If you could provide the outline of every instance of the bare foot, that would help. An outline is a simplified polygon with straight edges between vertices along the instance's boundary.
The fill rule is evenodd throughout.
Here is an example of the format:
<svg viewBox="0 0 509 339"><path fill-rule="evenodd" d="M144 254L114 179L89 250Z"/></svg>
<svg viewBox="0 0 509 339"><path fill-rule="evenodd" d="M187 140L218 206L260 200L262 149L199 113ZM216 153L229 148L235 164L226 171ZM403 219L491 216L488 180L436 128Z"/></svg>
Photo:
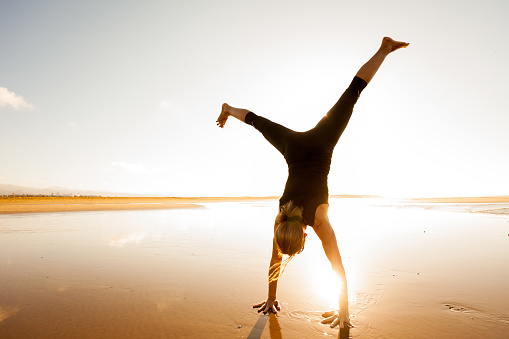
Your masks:
<svg viewBox="0 0 509 339"><path fill-rule="evenodd" d="M216 122L219 127L222 128L223 128L228 118L231 114L227 111L232 107L225 103L222 106L222 110Z"/></svg>
<svg viewBox="0 0 509 339"><path fill-rule="evenodd" d="M382 49L388 53L390 53L398 49L402 48L406 48L409 44L409 43L398 41L396 41L389 37L384 37L382 42L381 49Z"/></svg>

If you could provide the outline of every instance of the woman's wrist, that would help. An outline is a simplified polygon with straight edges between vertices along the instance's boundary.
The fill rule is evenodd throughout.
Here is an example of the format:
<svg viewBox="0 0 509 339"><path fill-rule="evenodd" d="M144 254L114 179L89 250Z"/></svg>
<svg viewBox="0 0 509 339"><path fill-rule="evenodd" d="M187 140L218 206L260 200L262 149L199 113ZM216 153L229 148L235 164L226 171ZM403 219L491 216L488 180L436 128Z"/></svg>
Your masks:
<svg viewBox="0 0 509 339"><path fill-rule="evenodd" d="M340 298L339 303L339 307L342 308L346 308L348 309L349 304L348 300L348 296L344 296Z"/></svg>

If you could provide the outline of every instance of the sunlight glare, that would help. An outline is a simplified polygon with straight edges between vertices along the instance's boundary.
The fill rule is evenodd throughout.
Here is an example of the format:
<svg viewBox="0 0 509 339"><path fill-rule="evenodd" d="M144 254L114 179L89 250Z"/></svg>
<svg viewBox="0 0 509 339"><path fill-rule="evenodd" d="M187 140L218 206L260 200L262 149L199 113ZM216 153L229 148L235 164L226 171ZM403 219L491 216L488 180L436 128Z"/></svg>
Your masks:
<svg viewBox="0 0 509 339"><path fill-rule="evenodd" d="M139 233L135 233L124 235L119 235L115 237L109 241L109 246L118 247L122 247L127 244L139 244L142 240L146 238L147 233L145 232L141 232Z"/></svg>
<svg viewBox="0 0 509 339"><path fill-rule="evenodd" d="M331 309L337 310L340 292L342 288L342 285L338 275L333 271L330 263L325 256L320 242L317 237L312 236L307 239L307 246L309 247L308 256L308 263L306 269L306 274L309 278L309 282L312 290L316 292L315 295L325 305ZM358 263L353 263L351 258L343 258L343 263L346 272L347 278L349 301L351 305L354 301L355 295L359 290L358 281L359 269L361 269Z"/></svg>
<svg viewBox="0 0 509 339"><path fill-rule="evenodd" d="M339 278L332 269L328 260L324 257L323 250L320 249L321 245L316 237L308 237L307 244L309 248L308 266L306 274L309 278L309 282L313 291L316 291L316 297L320 299L331 309L337 309L338 305L340 285Z"/></svg>

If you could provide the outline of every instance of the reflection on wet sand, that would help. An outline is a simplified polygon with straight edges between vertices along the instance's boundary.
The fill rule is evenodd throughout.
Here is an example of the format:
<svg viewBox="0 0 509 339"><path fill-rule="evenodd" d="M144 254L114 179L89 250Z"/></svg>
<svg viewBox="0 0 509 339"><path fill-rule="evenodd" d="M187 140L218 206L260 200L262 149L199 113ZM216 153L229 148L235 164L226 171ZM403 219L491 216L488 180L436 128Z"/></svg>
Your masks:
<svg viewBox="0 0 509 339"><path fill-rule="evenodd" d="M4 321L6 319L16 314L19 310L17 307L7 306L3 306L5 307L0 306L0 323Z"/></svg>
<svg viewBox="0 0 509 339"><path fill-rule="evenodd" d="M273 339L283 339L282 332L277 316L274 314L270 314L269 317L269 326L270 338Z"/></svg>
<svg viewBox="0 0 509 339"><path fill-rule="evenodd" d="M342 329L339 329L338 335L338 339L348 339L353 338L350 335L350 328L348 327L346 327Z"/></svg>
<svg viewBox="0 0 509 339"><path fill-rule="evenodd" d="M270 339L282 339L284 338L280 324L278 320L279 316L271 313L267 315L261 314L258 319L256 323L253 327L247 338L248 339L257 339L261 338L265 328L268 319L269 325L269 331ZM338 332L337 339L350 339L350 328L346 327L342 329L337 328ZM329 335L326 333L322 333L326 336Z"/></svg>
<svg viewBox="0 0 509 339"><path fill-rule="evenodd" d="M256 323L253 327L247 338L248 339L257 339L261 338L263 332L265 327L268 319L269 325L269 333L271 339L283 339L281 327L278 320L278 316L272 313L267 314L269 315L262 314L261 313Z"/></svg>
<svg viewBox="0 0 509 339"><path fill-rule="evenodd" d="M134 233L123 235L119 235L113 236L109 243L110 246L118 247L122 247L127 244L139 244L146 236L146 232L141 232L143 233Z"/></svg>

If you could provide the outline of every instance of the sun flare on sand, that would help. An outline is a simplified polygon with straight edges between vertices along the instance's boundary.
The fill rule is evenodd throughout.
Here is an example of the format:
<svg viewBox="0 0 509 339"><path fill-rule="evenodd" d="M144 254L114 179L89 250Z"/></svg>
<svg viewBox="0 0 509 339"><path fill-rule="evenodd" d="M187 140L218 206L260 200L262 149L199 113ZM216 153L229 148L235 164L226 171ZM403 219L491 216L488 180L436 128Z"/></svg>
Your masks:
<svg viewBox="0 0 509 339"><path fill-rule="evenodd" d="M339 293L342 288L340 279L336 273L332 270L329 262L324 259L324 254L321 249L321 245L318 239L312 239L315 237L308 237L308 248L303 252L306 256L306 266L302 271L307 278L310 288L319 300L319 304L323 305L324 310L327 309L333 310L337 309L339 297ZM350 259L344 257L343 261L346 271L348 284L349 298L349 303L354 305L355 299L355 292L357 289L357 279L359 266L350 264Z"/></svg>

